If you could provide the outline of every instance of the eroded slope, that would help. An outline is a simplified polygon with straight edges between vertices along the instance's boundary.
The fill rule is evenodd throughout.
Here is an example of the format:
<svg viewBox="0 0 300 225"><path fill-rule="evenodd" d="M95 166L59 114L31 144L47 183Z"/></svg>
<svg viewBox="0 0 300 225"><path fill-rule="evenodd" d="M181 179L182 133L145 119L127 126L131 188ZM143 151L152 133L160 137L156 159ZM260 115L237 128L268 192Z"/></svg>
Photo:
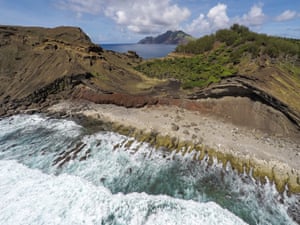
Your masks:
<svg viewBox="0 0 300 225"><path fill-rule="evenodd" d="M152 79L148 79L133 69L131 65L141 60L133 51L126 54L120 54L108 51L104 51L101 47L92 43L89 38L80 28L70 27L62 27L52 28L0 26L0 94L1 114L12 111L21 105L25 107L34 103L41 103L52 94L56 94L55 98L69 98L74 88L80 84L86 88L92 89L98 93L107 93L148 94L152 87L163 82Z"/></svg>

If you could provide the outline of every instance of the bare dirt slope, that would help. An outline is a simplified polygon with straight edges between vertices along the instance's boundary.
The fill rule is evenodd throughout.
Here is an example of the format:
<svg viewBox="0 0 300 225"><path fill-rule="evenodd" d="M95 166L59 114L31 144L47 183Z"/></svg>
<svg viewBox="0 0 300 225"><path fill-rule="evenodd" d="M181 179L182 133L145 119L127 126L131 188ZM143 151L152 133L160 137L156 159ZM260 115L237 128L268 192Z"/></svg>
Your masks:
<svg viewBox="0 0 300 225"><path fill-rule="evenodd" d="M147 92L157 81L146 79L131 68L131 64L135 63L142 59L132 52L125 54L121 54L105 51L99 46L92 43L89 38L80 28L70 27L63 27L51 28L0 26L0 103L4 104L10 102L16 104L19 100L22 104L27 101L28 106L33 101L38 103L46 99L49 94L58 93L65 90L70 89L79 84L83 84L97 91L111 92L140 93Z"/></svg>

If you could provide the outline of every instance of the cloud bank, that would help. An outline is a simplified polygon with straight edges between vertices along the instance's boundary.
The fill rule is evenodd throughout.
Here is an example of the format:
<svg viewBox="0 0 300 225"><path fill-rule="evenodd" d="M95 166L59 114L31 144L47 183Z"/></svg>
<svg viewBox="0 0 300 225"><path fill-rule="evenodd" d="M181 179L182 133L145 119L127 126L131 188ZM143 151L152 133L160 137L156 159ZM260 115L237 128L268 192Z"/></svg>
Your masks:
<svg viewBox="0 0 300 225"><path fill-rule="evenodd" d="M61 9L72 11L76 13L77 17L81 17L85 14L100 16L104 16L108 18L120 27L120 30L127 30L134 33L141 34L155 34L163 32L169 29L173 30L178 29L182 29L195 36L200 36L214 32L219 29L227 28L236 23L247 26L251 28L255 27L259 27L265 23L268 19L263 10L263 4L254 4L246 13L232 17L228 16L228 5L221 3L215 5L206 12L201 12L193 18L189 9L180 5L176 4L174 0L84 0L55 0L58 2L57 6ZM276 22L280 22L290 20L300 16L296 11L286 10L276 17L274 16L271 20Z"/></svg>
<svg viewBox="0 0 300 225"><path fill-rule="evenodd" d="M191 15L190 10L184 7L180 7L176 4L174 4L169 0L108 0L87 0L83 1L79 0L61 0L59 3L59 8L66 9L76 12L79 16L84 13L94 14L101 13L115 21L118 25L125 26L127 29L136 33L140 33L145 34L161 32L161 30L171 29L175 29Z"/></svg>
<svg viewBox="0 0 300 225"><path fill-rule="evenodd" d="M245 14L239 17L229 18L227 11L227 5L220 3L210 9L207 15L201 14L200 13L199 17L192 21L191 25L187 25L186 30L190 33L196 35L201 35L211 33L219 29L227 28L231 26L232 24L237 23L248 26L258 26L262 25L266 18L265 14L264 14L262 9L263 5L259 4L260 5L253 5L249 11Z"/></svg>
<svg viewBox="0 0 300 225"><path fill-rule="evenodd" d="M208 15L200 14L198 18L194 19L191 24L186 27L187 32L191 33L192 34L203 34L210 33L218 29L225 28L229 26L230 22L230 20L227 14L227 5L219 3L215 6L211 8L207 14Z"/></svg>

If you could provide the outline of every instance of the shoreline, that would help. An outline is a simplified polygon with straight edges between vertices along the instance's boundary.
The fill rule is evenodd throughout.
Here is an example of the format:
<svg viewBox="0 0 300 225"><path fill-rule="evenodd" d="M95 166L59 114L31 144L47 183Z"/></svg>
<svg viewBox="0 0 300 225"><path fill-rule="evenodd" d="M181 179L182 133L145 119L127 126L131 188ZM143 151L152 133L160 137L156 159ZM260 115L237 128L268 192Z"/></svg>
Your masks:
<svg viewBox="0 0 300 225"><path fill-rule="evenodd" d="M181 151L183 155L188 151L194 150L200 151L199 158L194 158L202 160L206 154L210 159L217 158L225 167L227 162L231 163L232 167L241 173L245 172L250 173L257 179L265 182L267 176L270 181L274 181L279 192L285 191L287 186L289 191L293 193L300 193L300 143L283 138L267 135L260 131L237 126L212 116L205 115L195 111L191 111L174 106L148 106L140 108L127 108L115 105L97 104L86 101L68 101L66 100L51 106L46 110L49 114L63 113L70 117L81 115L96 121L102 121L105 123L110 123L112 131L129 136L135 137L138 141L147 142L158 148L162 147L171 150Z"/></svg>

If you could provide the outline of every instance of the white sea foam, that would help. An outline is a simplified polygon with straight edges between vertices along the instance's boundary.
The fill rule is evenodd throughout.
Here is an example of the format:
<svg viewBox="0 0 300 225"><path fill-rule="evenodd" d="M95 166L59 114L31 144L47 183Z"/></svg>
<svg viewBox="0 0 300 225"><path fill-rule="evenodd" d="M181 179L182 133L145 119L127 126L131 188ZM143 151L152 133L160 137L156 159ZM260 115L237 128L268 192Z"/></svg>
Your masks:
<svg viewBox="0 0 300 225"><path fill-rule="evenodd" d="M110 132L101 132L91 135L84 135L81 127L72 121L52 119L37 115L21 115L1 120L0 125L0 224L182 224L244 224L232 211L250 224L278 224L286 225L295 224L287 213L287 208L299 201L294 197L283 197L284 204L280 203L279 198L283 198L277 193L274 184L257 185L255 180L246 174L239 175L231 169L229 163L225 171L216 159L211 167L205 159L201 162L193 160L194 155L200 153L193 151L182 157L181 153L171 152L154 149L147 144L138 142L133 139ZM66 157L67 152L71 157L62 164L54 162L62 162ZM75 157L74 152L81 146ZM128 140L131 146L127 145Z"/></svg>
<svg viewBox="0 0 300 225"><path fill-rule="evenodd" d="M162 195L154 196L143 193L133 193L125 195L120 193L111 195L110 191L102 186L95 186L85 180L78 177L65 174L57 176L44 174L37 170L30 169L14 161L1 160L0 163L0 220L2 224L91 224L200 224L204 225L225 224L245 224L244 222L225 209L212 202L206 203L199 203L192 201L181 200Z"/></svg>
<svg viewBox="0 0 300 225"><path fill-rule="evenodd" d="M15 131L19 129L23 129L25 131L32 131L37 129L38 128L46 128L55 131L63 132L63 135L72 137L78 135L80 131L81 127L79 125L72 121L68 120L50 119L44 116L37 114L33 115L16 115L6 119L0 120L0 125L3 129L1 131L0 135L3 135L8 134L13 131L15 132Z"/></svg>

